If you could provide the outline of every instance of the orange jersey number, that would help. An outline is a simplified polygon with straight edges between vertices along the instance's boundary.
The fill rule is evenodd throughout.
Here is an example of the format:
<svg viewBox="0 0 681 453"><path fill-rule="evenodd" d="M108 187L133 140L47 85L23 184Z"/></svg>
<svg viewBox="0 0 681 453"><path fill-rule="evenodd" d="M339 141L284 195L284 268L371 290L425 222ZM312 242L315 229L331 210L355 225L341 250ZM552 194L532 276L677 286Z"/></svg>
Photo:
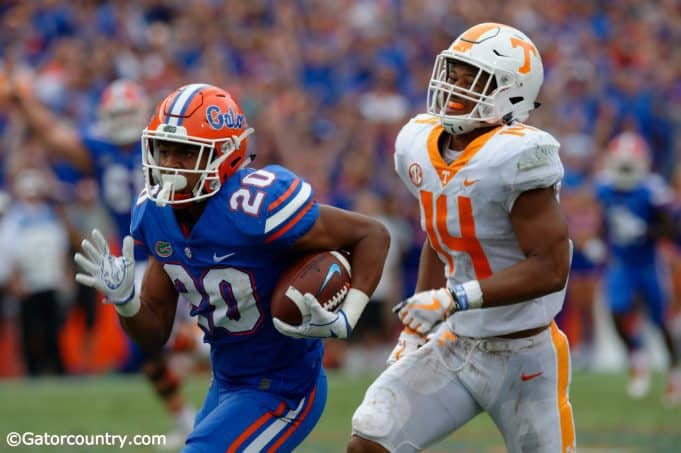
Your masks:
<svg viewBox="0 0 681 453"><path fill-rule="evenodd" d="M473 214L472 203L469 197L461 196L457 197L458 214L461 237L452 236L447 229L448 212L447 207L447 196L443 194L434 199L433 193L428 191L420 191L420 199L424 214L426 231L432 246L438 254L446 259L447 273L454 273L454 264L452 255L446 251L445 247L449 250L468 253L473 263L474 270L478 279L486 278L491 275L491 268L481 244L477 238Z"/></svg>

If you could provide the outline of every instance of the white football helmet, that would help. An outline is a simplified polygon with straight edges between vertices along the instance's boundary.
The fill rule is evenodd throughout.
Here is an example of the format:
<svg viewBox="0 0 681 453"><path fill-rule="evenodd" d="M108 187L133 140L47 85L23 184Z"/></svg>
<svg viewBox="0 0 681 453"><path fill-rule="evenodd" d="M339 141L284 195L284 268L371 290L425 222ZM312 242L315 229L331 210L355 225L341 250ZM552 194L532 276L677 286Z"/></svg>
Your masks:
<svg viewBox="0 0 681 453"><path fill-rule="evenodd" d="M454 135L465 133L477 128L491 125L525 120L531 111L540 105L535 101L543 81L543 66L538 50L527 36L515 28L497 23L481 23L465 31L445 50L437 56L428 88L427 109L428 113L437 116L445 130ZM466 88L449 83L448 78L449 66L459 61L478 68L478 73L470 87ZM477 103L469 113L458 115L447 114L450 100L463 99ZM482 91L477 91L473 88L483 77L487 77L487 83ZM493 80L497 88L488 93L488 89L493 86Z"/></svg>
<svg viewBox="0 0 681 453"><path fill-rule="evenodd" d="M623 132L612 139L608 145L608 149L605 161L605 173L608 178L617 189L626 191L634 188L649 175L651 165L649 148L644 138L638 134L633 132Z"/></svg>
<svg viewBox="0 0 681 453"><path fill-rule="evenodd" d="M117 145L130 145L140 140L141 133L145 126L150 112L149 100L140 85L130 80L120 79L109 84L102 93L98 109L99 122L103 135Z"/></svg>

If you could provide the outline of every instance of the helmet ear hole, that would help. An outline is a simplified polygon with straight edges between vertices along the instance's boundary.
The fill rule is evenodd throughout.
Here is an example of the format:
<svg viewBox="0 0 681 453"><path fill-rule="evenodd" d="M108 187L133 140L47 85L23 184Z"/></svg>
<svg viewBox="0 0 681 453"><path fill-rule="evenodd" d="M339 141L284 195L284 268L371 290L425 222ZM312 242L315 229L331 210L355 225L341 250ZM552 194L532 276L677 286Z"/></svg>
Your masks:
<svg viewBox="0 0 681 453"><path fill-rule="evenodd" d="M235 159L234 159L229 163L231 168L233 169L238 168L238 167L242 160L243 160L241 156L239 156Z"/></svg>

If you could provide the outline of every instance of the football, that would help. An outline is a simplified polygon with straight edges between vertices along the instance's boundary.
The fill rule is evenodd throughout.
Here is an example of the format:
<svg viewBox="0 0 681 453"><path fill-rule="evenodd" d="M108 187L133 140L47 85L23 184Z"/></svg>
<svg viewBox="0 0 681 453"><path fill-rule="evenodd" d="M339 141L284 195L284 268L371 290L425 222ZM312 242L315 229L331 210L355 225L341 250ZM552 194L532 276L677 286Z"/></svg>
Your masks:
<svg viewBox="0 0 681 453"><path fill-rule="evenodd" d="M290 286L297 289L301 294L310 293L314 295L325 310L334 311L339 308L347 293L350 288L351 272L349 261L343 253L338 251L324 251L305 255L295 261L282 273L274 287L271 302L271 315L291 325L300 325L303 320L303 314L296 303L285 294Z"/></svg>

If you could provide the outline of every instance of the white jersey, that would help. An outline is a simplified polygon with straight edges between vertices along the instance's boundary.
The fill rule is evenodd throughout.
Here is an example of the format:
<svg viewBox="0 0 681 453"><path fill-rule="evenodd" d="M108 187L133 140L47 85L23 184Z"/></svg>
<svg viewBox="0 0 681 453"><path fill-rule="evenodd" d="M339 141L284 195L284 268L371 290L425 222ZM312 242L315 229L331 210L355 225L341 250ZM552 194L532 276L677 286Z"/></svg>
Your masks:
<svg viewBox="0 0 681 453"><path fill-rule="evenodd" d="M407 122L396 139L395 170L413 195L419 200L422 228L427 234L431 245L445 265L445 276L449 288L470 280L483 279L526 258L519 246L510 221L510 213L516 199L522 192L538 188L554 187L558 197L558 188L564 172L558 154L559 142L547 132L519 123L498 127L474 140L449 165L442 159L438 146L438 139L444 131L436 118L428 115L420 115ZM558 292L512 305L470 310L456 313L448 319L451 330L459 336L486 337L503 335L549 324L562 307L565 289Z"/></svg>

